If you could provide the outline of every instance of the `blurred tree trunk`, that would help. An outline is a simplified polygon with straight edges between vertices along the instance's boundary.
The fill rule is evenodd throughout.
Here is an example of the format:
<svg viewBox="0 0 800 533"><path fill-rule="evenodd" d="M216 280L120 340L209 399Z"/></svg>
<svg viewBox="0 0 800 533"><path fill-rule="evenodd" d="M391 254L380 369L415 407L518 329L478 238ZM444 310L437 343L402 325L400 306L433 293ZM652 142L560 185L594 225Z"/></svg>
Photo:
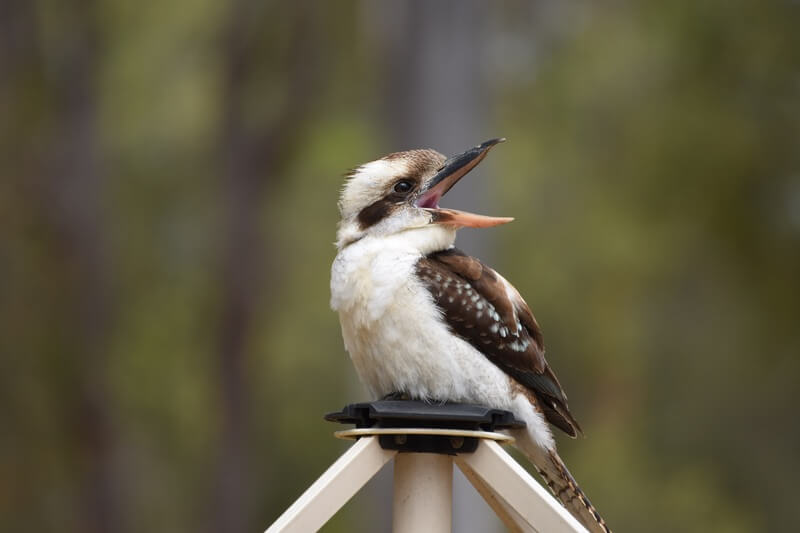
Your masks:
<svg viewBox="0 0 800 533"><path fill-rule="evenodd" d="M59 7L58 14L43 27L37 26L36 5L25 2L6 3L4 16L27 27L27 32L13 32L17 49L27 48L31 54L27 72L38 72L52 119L41 123L42 152L33 166L32 172L39 177L26 185L38 195L55 244L51 250L57 266L53 271L60 293L53 296L52 308L45 311L58 322L48 325L44 319L40 327L49 327L61 335L54 368L52 387L62 392L54 398L54 409L61 411L69 436L66 442L58 444L75 464L81 511L78 521L80 530L90 532L119 532L125 530L121 497L122 481L115 466L115 456L118 445L113 419L113 403L107 376L109 341L114 325L114 298L106 232L107 222L98 113L99 52L103 45L97 18L97 6L92 2L67 2ZM29 95L20 93L18 101L29 100Z"/></svg>
<svg viewBox="0 0 800 533"><path fill-rule="evenodd" d="M259 202L265 181L272 177L256 168L243 124L242 102L244 85L252 68L252 56L247 49L243 33L251 2L235 1L231 5L224 45L222 143L224 167L225 222L223 252L221 319L218 343L218 356L221 411L221 436L216 499L213 505L215 512L215 532L244 531L250 511L251 483L249 476L250 451L247 445L249 425L247 409L247 384L245 380L245 345L250 328L256 299L259 294L263 258L258 223Z"/></svg>
<svg viewBox="0 0 800 533"><path fill-rule="evenodd" d="M476 0L461 1L427 2L419 0L405 3L383 2L382 34L389 59L385 64L384 124L394 150L431 147L449 156L467 149L489 138L500 136L487 122L494 108L485 74L484 61L486 57L487 27L486 21L491 11L490 7ZM460 209L486 210L485 199L488 185L481 175L490 160L474 170L463 184L450 190L445 202ZM485 232L463 232L458 239L464 245L468 245L470 252L480 256L489 249Z"/></svg>
<svg viewBox="0 0 800 533"><path fill-rule="evenodd" d="M395 151L417 148L434 148L449 156L463 151L487 139L500 136L487 122L492 113L493 105L484 71L487 37L487 20L492 8L479 0L430 2L416 0L402 3L383 1L376 15L382 47L387 56L382 74L385 81L383 111L385 131L391 141L390 150ZM488 507L459 472L454 483L454 529L460 531L489 531L496 528L497 521ZM485 212L488 184L481 176L491 164L489 160L470 174L461 184L450 191L444 203L455 208ZM488 232L464 231L459 236L458 245L468 252L489 261L490 244Z"/></svg>
<svg viewBox="0 0 800 533"><path fill-rule="evenodd" d="M249 475L252 470L251 429L246 361L247 347L253 328L256 309L262 297L279 286L280 268L274 253L279 244L271 230L264 233L260 230L266 200L278 185L311 108L312 74L318 75L316 63L302 52L314 41L312 12L304 2L273 8L270 13L291 25L291 40L281 61L283 69L270 64L265 52L272 44L263 42L262 28L258 25L261 2L254 0L236 0L231 3L223 39L223 79L221 136L225 200L221 313L217 352L221 408L221 438L216 490L214 526L216 531L245 531L251 528L254 479ZM266 86L287 82L285 103L273 120L259 121L245 115L245 110ZM258 78L265 70L269 73L265 80ZM262 493L258 498L268 500Z"/></svg>

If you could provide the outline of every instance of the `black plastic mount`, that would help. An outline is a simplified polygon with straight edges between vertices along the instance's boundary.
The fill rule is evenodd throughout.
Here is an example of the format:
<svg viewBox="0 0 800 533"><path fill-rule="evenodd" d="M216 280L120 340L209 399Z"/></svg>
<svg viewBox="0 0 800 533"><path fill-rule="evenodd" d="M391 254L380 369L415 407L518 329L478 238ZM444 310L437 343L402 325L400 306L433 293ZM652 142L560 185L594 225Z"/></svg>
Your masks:
<svg viewBox="0 0 800 533"><path fill-rule="evenodd" d="M325 414L325 420L346 424L355 424L356 428L430 428L493 432L503 429L525 428L525 423L515 418L512 412L479 405L454 403L434 404L421 401L405 400L381 400L346 405L341 411ZM478 437L459 437L432 435L398 434L400 435L379 435L379 442L382 448L410 452L453 454L474 452L478 444Z"/></svg>

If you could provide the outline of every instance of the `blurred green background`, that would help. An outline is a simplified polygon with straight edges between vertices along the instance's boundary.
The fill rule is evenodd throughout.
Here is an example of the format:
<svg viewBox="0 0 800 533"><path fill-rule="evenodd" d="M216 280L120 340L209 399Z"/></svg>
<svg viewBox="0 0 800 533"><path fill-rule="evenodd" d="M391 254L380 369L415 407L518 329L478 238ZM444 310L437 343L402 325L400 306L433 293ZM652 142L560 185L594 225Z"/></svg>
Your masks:
<svg viewBox="0 0 800 533"><path fill-rule="evenodd" d="M165 2L2 0L0 12L0 531L261 531L346 448L320 415L365 397L341 344L337 316L327 308L338 191L346 169L393 151L429 146L451 155L494 136L510 139L446 198L443 205L516 218L514 225L461 233L459 245L495 266L522 291L543 326L550 359L589 438L559 441L564 459L613 528L619 531L800 531L795 477L800 470L800 426L796 409L800 357L800 5L797 1L494 2L309 2L174 0ZM389 473L373 483L330 522L327 531L387 530ZM456 519L457 531L481 531L490 525Z"/></svg>

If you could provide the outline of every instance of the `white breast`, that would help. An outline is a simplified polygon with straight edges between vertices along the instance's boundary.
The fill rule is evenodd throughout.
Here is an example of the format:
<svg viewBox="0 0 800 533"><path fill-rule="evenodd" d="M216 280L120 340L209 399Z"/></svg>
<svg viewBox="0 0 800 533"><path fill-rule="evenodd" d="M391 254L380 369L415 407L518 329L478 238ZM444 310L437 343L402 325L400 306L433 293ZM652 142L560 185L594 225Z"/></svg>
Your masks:
<svg viewBox="0 0 800 533"><path fill-rule="evenodd" d="M444 323L428 291L415 276L415 265L422 255L413 238L405 234L377 239L367 237L342 249L333 263L331 284L333 309L339 312L345 346L361 379L376 398L394 392L405 392L416 398L471 402L507 409L511 408L512 397L508 377L467 342L452 334Z"/></svg>

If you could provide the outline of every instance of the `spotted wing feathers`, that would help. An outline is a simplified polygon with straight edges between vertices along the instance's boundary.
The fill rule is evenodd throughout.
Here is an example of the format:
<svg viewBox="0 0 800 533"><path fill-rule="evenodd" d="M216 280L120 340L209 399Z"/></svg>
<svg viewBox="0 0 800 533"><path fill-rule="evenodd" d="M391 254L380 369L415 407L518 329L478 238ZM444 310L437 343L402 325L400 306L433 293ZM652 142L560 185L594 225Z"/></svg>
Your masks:
<svg viewBox="0 0 800 533"><path fill-rule="evenodd" d="M527 305L516 290L500 275L478 260L455 249L450 249L429 255L418 262L417 273L427 287L451 330L474 346L495 364L536 396L539 405L548 421L573 437L582 431L569 412L566 395L544 357L544 346L541 330Z"/></svg>

